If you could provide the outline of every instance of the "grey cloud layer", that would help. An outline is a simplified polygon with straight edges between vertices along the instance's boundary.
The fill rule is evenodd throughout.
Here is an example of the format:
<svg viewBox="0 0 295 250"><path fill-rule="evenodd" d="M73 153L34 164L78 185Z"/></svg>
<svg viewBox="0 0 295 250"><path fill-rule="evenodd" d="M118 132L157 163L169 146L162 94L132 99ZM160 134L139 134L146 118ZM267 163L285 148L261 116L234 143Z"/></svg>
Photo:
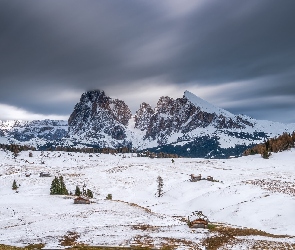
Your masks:
<svg viewBox="0 0 295 250"><path fill-rule="evenodd" d="M176 1L165 1L160 4L155 1L101 1L49 0L39 1L1 0L0 8L0 102L24 108L33 112L48 114L68 114L77 99L52 98L55 92L65 92L69 89L79 92L95 88L102 89L124 85L149 78L163 77L167 81L176 84L220 85L230 82L240 82L241 89L247 90L247 98L283 96L295 95L294 79L295 59L295 1L290 1L282 3L274 0L254 1L239 1L233 0L217 1L205 1L195 7L192 0L192 9L181 15L177 15ZM247 107L228 107L234 112L251 114L251 105L247 113ZM250 80L265 87L251 91L245 83ZM222 93L232 100L246 98L243 94ZM276 103L283 110L288 109L288 105ZM260 112L269 112L268 107L262 107ZM170 14L171 10L176 11L175 15Z"/></svg>

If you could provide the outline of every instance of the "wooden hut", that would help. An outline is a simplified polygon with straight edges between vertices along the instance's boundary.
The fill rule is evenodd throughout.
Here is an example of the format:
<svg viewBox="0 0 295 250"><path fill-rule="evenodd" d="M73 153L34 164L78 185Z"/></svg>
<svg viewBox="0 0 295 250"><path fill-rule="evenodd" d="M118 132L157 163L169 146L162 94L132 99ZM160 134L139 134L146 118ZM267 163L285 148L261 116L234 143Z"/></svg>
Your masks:
<svg viewBox="0 0 295 250"><path fill-rule="evenodd" d="M208 216L203 215L202 211L196 211L192 213L192 215L188 217L188 224L190 228L207 228L207 226L209 221L207 217Z"/></svg>
<svg viewBox="0 0 295 250"><path fill-rule="evenodd" d="M213 181L213 177L211 176L207 176L207 181Z"/></svg>
<svg viewBox="0 0 295 250"><path fill-rule="evenodd" d="M190 227L193 228L207 228L208 223L209 222L203 219L197 219L195 220L190 222Z"/></svg>
<svg viewBox="0 0 295 250"><path fill-rule="evenodd" d="M74 199L74 204L90 204L90 200L87 198L82 197L78 197Z"/></svg>
<svg viewBox="0 0 295 250"><path fill-rule="evenodd" d="M42 172L40 173L40 177L51 177L50 173L46 173Z"/></svg>
<svg viewBox="0 0 295 250"><path fill-rule="evenodd" d="M196 176L193 174L191 174L190 177L191 177L190 180L192 182L200 181L201 179L201 174L200 174Z"/></svg>

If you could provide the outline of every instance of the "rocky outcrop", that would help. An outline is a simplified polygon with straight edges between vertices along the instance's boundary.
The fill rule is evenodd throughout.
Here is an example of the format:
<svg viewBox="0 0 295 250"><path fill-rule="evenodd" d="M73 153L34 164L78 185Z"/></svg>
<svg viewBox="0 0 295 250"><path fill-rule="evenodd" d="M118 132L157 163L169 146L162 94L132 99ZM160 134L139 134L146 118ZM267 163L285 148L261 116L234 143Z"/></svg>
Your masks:
<svg viewBox="0 0 295 250"><path fill-rule="evenodd" d="M145 103L141 104L140 109L136 112L135 119L135 127L140 129L146 132L144 139L156 140L159 145L167 144L167 139L173 133L180 133L185 134L194 130L197 128L205 128L211 125L219 129L245 128L247 126L254 126L249 122L241 117L232 115L229 117L221 113L214 108L203 110L204 103L205 101L200 102L200 105L196 104L187 97L174 99L167 96L163 96L159 100L155 109L156 110L152 110L151 106Z"/></svg>
<svg viewBox="0 0 295 250"><path fill-rule="evenodd" d="M134 117L135 121L135 128L139 129L143 131L148 129L150 126L151 121L151 117L154 115L154 111L150 105L144 102L140 105L139 111L138 109Z"/></svg>
<svg viewBox="0 0 295 250"><path fill-rule="evenodd" d="M86 140L90 138L101 140L109 136L113 140L109 146L114 146L118 143L114 142L126 139L126 127L131 117L131 111L124 101L116 99L111 99L110 97L106 96L104 91L94 90L81 95L80 102L76 104L73 112L68 120L69 130L69 136L79 136L81 140Z"/></svg>

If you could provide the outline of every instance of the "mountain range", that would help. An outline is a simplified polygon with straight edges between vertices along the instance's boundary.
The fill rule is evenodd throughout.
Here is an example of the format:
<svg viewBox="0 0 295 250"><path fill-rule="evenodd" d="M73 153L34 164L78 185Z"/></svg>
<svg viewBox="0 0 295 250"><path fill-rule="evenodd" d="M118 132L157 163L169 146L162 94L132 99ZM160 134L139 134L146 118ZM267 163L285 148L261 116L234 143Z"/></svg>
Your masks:
<svg viewBox="0 0 295 250"><path fill-rule="evenodd" d="M187 157L224 158L231 156L239 156L244 150L269 138L277 136L285 132L292 133L295 129L295 124L286 124L275 122L259 120L243 115L235 115L221 108L216 107L186 90L181 98L174 99L167 96L160 97L154 109L150 104L143 102L134 115L124 101L112 98L106 95L104 91L94 90L83 93L79 101L75 106L72 113L67 121L53 120L17 121L0 121L0 143L9 144L26 144L41 150L51 147L62 146L79 147L114 148L126 147L139 151L148 150L154 152L172 153Z"/></svg>

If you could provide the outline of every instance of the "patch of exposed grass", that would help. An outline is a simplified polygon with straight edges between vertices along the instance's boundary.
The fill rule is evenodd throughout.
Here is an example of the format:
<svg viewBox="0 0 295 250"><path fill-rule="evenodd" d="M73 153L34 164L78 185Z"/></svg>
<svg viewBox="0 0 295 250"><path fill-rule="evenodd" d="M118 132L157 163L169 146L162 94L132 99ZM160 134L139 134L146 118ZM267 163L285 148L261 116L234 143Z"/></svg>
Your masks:
<svg viewBox="0 0 295 250"><path fill-rule="evenodd" d="M236 228L221 226L213 226L215 225L208 227L209 231L212 232L216 233L216 234L212 236L207 238L203 241L203 245L209 250L216 250L221 247L230 242L235 240L237 236L261 236L273 238L286 238L291 236L283 235L276 235L265 232L260 230L249 228Z"/></svg>
<svg viewBox="0 0 295 250"><path fill-rule="evenodd" d="M80 237L78 233L74 232L68 231L66 235L65 234L61 240L60 238L60 245L63 246L74 246L78 244L77 241L78 238Z"/></svg>
<svg viewBox="0 0 295 250"><path fill-rule="evenodd" d="M159 227L154 226L146 224L141 224L139 225L134 225L133 224L132 229L146 231L158 231Z"/></svg>
<svg viewBox="0 0 295 250"><path fill-rule="evenodd" d="M236 228L221 226L216 226L213 228L209 230L212 232L216 232L220 233L224 235L233 236L251 236L249 235L256 236L261 236L275 238L286 238L291 236L285 235L276 235L272 234L259 230L251 228Z"/></svg>
<svg viewBox="0 0 295 250"><path fill-rule="evenodd" d="M135 203L128 202L120 200L113 200L115 201L127 204L133 207L136 207L143 210L148 213L152 213L151 210L145 207L143 207Z"/></svg>
<svg viewBox="0 0 295 250"><path fill-rule="evenodd" d="M180 247L184 247L187 249L201 249L198 244L186 239L173 238L165 237L153 238L148 235L136 235L138 236L134 237L131 249L133 249L133 247L138 247L138 249L143 249L141 248L148 249L155 249L168 250L172 250L176 249ZM155 242L161 242L159 245L159 243L155 245Z"/></svg>
<svg viewBox="0 0 295 250"><path fill-rule="evenodd" d="M45 246L45 244L41 243L37 244L31 244L25 247L25 249L34 250L39 249L37 250L44 248Z"/></svg>
<svg viewBox="0 0 295 250"><path fill-rule="evenodd" d="M0 244L0 249L3 250L22 250L25 248L11 246Z"/></svg>
<svg viewBox="0 0 295 250"><path fill-rule="evenodd" d="M208 224L207 227L207 229L212 230L214 230L216 227L216 225L212 224Z"/></svg>
<svg viewBox="0 0 295 250"><path fill-rule="evenodd" d="M146 247L135 247L137 246L131 247L117 247L99 246L73 246L75 247L67 248L67 250L151 250L154 248Z"/></svg>
<svg viewBox="0 0 295 250"><path fill-rule="evenodd" d="M41 243L37 244L31 244L25 247L18 247L6 245L0 244L0 250L36 250L34 249L38 250L41 249L45 247L45 244Z"/></svg>

